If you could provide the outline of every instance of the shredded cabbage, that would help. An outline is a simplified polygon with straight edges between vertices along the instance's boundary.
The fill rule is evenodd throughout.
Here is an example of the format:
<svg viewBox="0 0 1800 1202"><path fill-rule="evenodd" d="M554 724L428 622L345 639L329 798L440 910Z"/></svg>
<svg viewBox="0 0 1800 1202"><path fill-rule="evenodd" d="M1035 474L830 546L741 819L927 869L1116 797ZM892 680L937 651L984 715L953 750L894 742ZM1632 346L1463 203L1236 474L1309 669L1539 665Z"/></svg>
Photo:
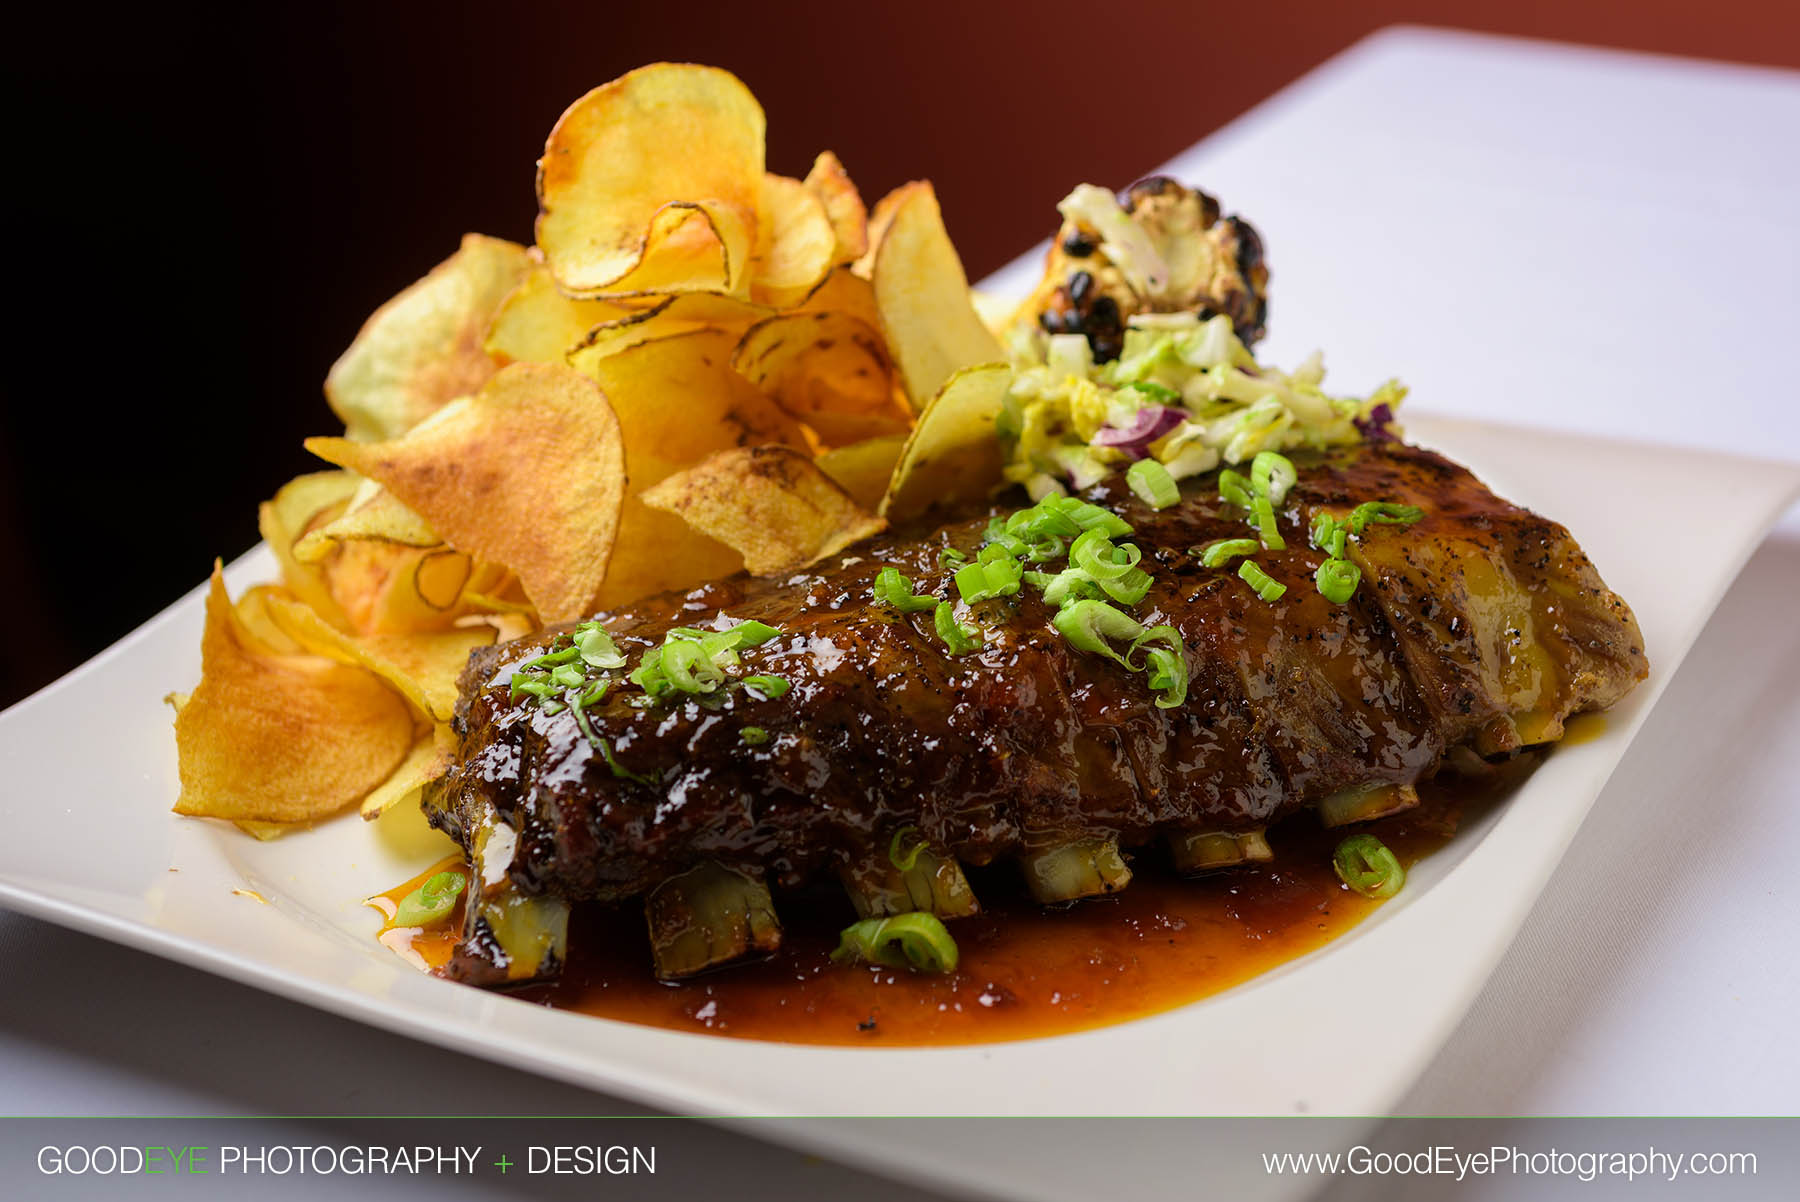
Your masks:
<svg viewBox="0 0 1800 1202"><path fill-rule="evenodd" d="M1315 353L1290 373L1258 363L1236 335L1229 317L1158 313L1132 317L1119 358L1096 366L1081 335L1018 338L1012 346L1015 374L997 430L1008 448L1007 480L1029 485L1035 497L1065 485L1079 492L1132 462L1133 454L1094 442L1103 429L1131 429L1141 408L1167 406L1185 411L1186 419L1148 446L1148 453L1177 479L1252 460L1259 453L1349 445L1364 440L1358 422L1369 424L1383 405L1390 416L1407 393L1397 380L1389 380L1367 398L1335 397L1323 391L1323 360Z"/></svg>

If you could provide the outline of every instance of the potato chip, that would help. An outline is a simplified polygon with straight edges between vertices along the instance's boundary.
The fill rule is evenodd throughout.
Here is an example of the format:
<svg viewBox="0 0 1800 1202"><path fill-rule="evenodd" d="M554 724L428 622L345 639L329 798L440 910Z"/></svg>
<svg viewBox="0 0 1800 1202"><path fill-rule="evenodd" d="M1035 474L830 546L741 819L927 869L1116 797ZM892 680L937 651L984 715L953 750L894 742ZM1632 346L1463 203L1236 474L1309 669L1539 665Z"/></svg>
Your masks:
<svg viewBox="0 0 1800 1202"><path fill-rule="evenodd" d="M848 176L841 162L833 152L827 150L819 154L804 181L805 186L821 199L832 226L836 244L832 259L833 264L848 264L860 258L868 248L868 215L860 193Z"/></svg>
<svg viewBox="0 0 1800 1202"><path fill-rule="evenodd" d="M802 301L832 267L837 244L836 233L822 199L801 181L769 173L764 178L761 212L762 224L751 266L751 297L779 307Z"/></svg>
<svg viewBox="0 0 1800 1202"><path fill-rule="evenodd" d="M350 637L325 623L308 607L294 599L275 595L264 599L267 612L286 637L305 652L364 667L390 683L429 721L449 722L457 699L456 682L473 650L494 643L496 631L489 625L458 627L442 631Z"/></svg>
<svg viewBox="0 0 1800 1202"><path fill-rule="evenodd" d="M618 421L605 397L583 375L563 365L517 363L504 368L477 394L445 408L401 439L378 444L358 444L345 439L307 439L306 446L321 457L376 479L466 555L513 570L546 623L582 616L605 576L625 488L625 468Z"/></svg>
<svg viewBox="0 0 1800 1202"><path fill-rule="evenodd" d="M654 592L687 587L740 570L742 558L728 547L686 525L674 515L647 507L637 494L670 475L721 451L737 447L778 443L803 448L808 444L800 426L733 370L730 363L737 339L725 332L703 330L649 341L587 364L617 413L625 445L630 482L609 570L598 601L599 608L618 606Z"/></svg>
<svg viewBox="0 0 1800 1202"><path fill-rule="evenodd" d="M317 525L294 543L293 557L302 564L318 564L346 541L364 539L422 548L442 545L444 541L423 518L375 481L365 479L342 513L325 523Z"/></svg>
<svg viewBox="0 0 1800 1202"><path fill-rule="evenodd" d="M423 278L378 308L330 370L325 385L327 401L346 425L346 436L359 442L396 438L447 402L477 390L495 369L482 344L493 314L530 266L525 248L505 240L466 234L458 251Z"/></svg>
<svg viewBox="0 0 1800 1202"><path fill-rule="evenodd" d="M582 341L591 329L603 323L624 318L650 306L648 302L581 300L567 298L557 289L547 266L539 260L500 304L488 326L483 343L485 351L500 366L513 361L563 363L566 353Z"/></svg>
<svg viewBox="0 0 1800 1202"><path fill-rule="evenodd" d="M888 489L896 465L907 440L903 433L869 439L823 452L816 459L817 466L843 488L858 504L872 512L878 509Z"/></svg>
<svg viewBox="0 0 1800 1202"><path fill-rule="evenodd" d="M918 184L910 183L896 188L883 196L868 217L866 228L866 249L853 266L856 273L867 279L871 275L876 255L900 205L912 195Z"/></svg>
<svg viewBox="0 0 1800 1202"><path fill-rule="evenodd" d="M291 593L277 585L259 584L245 591L233 606L233 616L254 645L273 654L296 655L308 653L309 649L289 633L273 610L276 602L296 604Z"/></svg>
<svg viewBox="0 0 1800 1202"><path fill-rule="evenodd" d="M409 754L387 779L370 792L360 804L359 811L363 820L372 821L396 804L411 800L416 804L422 787L446 775L454 760L455 742L448 725L439 724L418 740Z"/></svg>
<svg viewBox="0 0 1800 1202"><path fill-rule="evenodd" d="M284 584L334 626L348 629L348 619L332 595L330 583L322 566L300 562L294 552L295 545L311 528L325 522L348 504L358 489L360 478L349 471L327 471L300 476L283 486L272 499L261 504L258 511L259 531L280 564Z"/></svg>
<svg viewBox="0 0 1800 1202"><path fill-rule="evenodd" d="M652 307L601 323L592 329L568 352L567 362L590 376L592 363L641 343L685 333L712 330L741 334L751 325L777 312L772 306L720 293L688 292L663 299Z"/></svg>
<svg viewBox="0 0 1800 1202"><path fill-rule="evenodd" d="M414 744L414 719L405 701L371 672L318 656L277 654L259 642L235 615L216 564L207 600L202 646L202 678L175 717L181 791L174 811L188 815L266 822L298 822L325 816L357 802L393 773Z"/></svg>
<svg viewBox="0 0 1800 1202"><path fill-rule="evenodd" d="M935 504L953 505L981 500L1000 482L1004 456L993 429L1012 379L1011 369L1000 363L963 369L955 374L925 409L902 452L879 513L895 524L910 521Z"/></svg>
<svg viewBox="0 0 1800 1202"><path fill-rule="evenodd" d="M840 266L832 270L806 298L790 311L799 313L822 312L840 313L856 318L874 330L881 329L881 319L871 282L847 266Z"/></svg>
<svg viewBox="0 0 1800 1202"><path fill-rule="evenodd" d="M720 452L691 468L671 475L641 494L645 505L677 514L686 522L739 552L751 574L766 575L805 567L885 528L886 522L864 510L804 454L786 446L758 446Z"/></svg>
<svg viewBox="0 0 1800 1202"><path fill-rule="evenodd" d="M687 64L661 63L641 68L587 93L564 112L549 135L539 167L536 238L563 293L579 297L651 291L737 291L745 284L763 187L765 119L762 109L743 82L724 70Z"/></svg>
<svg viewBox="0 0 1800 1202"><path fill-rule="evenodd" d="M971 306L967 281L960 261L944 227L936 197L929 183L905 184L876 252L871 278L885 336L914 409L921 409L957 370L1004 359L1001 347Z"/></svg>
<svg viewBox="0 0 1800 1202"><path fill-rule="evenodd" d="M879 332L846 312L787 313L763 320L748 330L733 356L734 368L788 413L808 425L826 446L839 446L886 434L904 433L911 428L911 415L902 402L896 404L894 371Z"/></svg>

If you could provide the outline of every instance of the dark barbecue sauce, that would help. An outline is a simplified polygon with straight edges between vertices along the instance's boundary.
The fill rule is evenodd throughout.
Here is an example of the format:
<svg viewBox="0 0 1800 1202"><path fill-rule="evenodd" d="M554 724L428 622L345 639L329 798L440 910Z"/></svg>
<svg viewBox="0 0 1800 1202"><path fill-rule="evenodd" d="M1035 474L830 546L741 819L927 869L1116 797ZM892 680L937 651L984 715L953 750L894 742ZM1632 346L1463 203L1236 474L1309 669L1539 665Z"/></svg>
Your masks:
<svg viewBox="0 0 1800 1202"><path fill-rule="evenodd" d="M949 924L962 954L958 972L941 977L830 963L839 930L856 917L842 893L827 887L777 895L785 937L778 955L674 984L655 980L640 906L579 906L571 920L571 960L558 983L519 990L513 996L538 1004L668 1029L795 1043L864 1046L950 1045L1035 1038L1126 1021L1193 1002L1250 979L1344 935L1377 907L1341 884L1332 870L1332 851L1349 830L1325 830L1311 813L1302 813L1269 830L1275 861L1188 880L1173 875L1157 847L1142 848L1133 858L1134 880L1120 894L1047 909L1029 902L1008 865L969 871L985 909L981 915ZM1521 774L1513 771L1483 782L1450 776L1421 787L1423 805L1410 812L1350 829L1376 833L1408 866L1448 842L1465 808L1491 805Z"/></svg>

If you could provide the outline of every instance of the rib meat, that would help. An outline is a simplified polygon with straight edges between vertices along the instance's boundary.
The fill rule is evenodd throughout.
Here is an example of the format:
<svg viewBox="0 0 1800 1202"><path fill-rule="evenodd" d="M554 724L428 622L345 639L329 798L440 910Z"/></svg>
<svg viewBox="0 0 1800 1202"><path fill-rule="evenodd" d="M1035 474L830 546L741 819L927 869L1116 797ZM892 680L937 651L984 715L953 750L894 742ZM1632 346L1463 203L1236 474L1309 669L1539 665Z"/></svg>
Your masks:
<svg viewBox="0 0 1800 1202"><path fill-rule="evenodd" d="M462 679L459 762L427 801L435 822L459 838L495 815L517 835L507 872L521 893L616 901L643 894L670 876L708 861L763 874L779 888L866 855L900 825L916 826L943 852L973 864L1096 832L1131 847L1172 832L1250 830L1351 787L1417 782L1459 744L1489 756L1557 738L1568 715L1612 704L1647 672L1636 620L1561 526L1498 498L1465 469L1431 452L1389 442L1294 458L1301 472L1279 518L1287 549L1255 557L1287 594L1264 603L1229 569L1205 569L1189 548L1248 533L1241 516L1214 497L1210 477L1188 483L1178 504L1157 512L1135 500L1116 477L1087 496L1125 516L1156 584L1134 613L1145 625L1173 622L1185 640L1191 685L1184 705L1159 710L1143 678L1058 636L1035 589L974 607L985 641L978 653L950 657L926 613L901 614L871 599L876 572L893 564L922 592L956 596L941 548L977 549L988 515L866 542L839 562L778 580L736 576L604 615L608 630L633 663L672 626L703 626L722 615L771 623L782 635L745 653L741 673L777 673L793 683L787 696L762 700L743 688L664 706L622 686L587 711L626 776L617 774L566 711L552 715L506 688L508 666L541 654L556 631L476 653ZM1368 499L1419 505L1426 515L1413 526L1374 526L1352 550L1364 580L1348 604L1331 604L1317 593L1306 527L1321 507L1339 515ZM760 745L740 737L746 725L769 732Z"/></svg>

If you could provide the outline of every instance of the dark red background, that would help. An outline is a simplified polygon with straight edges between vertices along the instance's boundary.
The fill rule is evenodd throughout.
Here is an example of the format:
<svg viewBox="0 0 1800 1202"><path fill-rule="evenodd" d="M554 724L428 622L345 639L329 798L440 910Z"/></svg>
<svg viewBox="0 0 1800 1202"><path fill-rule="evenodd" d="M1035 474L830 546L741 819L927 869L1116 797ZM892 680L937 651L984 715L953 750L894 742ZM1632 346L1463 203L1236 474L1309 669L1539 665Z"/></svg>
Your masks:
<svg viewBox="0 0 1800 1202"><path fill-rule="evenodd" d="M298 440L331 426L318 383L368 311L449 252L465 229L529 240L534 160L557 113L586 89L646 61L683 58L729 67L751 84L769 113L771 169L801 175L818 148L835 148L870 199L906 178L933 178L972 277L996 267L1051 228L1054 202L1077 180L1119 184L1194 141L1366 34L1400 20L1800 68L1800 7L1786 0L1361 3L1110 4L1072 3L757 4L662 0L656 3L527 5L319 3L189 21L161 5L118 15L88 6L44 6L8 31L14 360L0 432L0 704L15 700L114 641L202 578L214 554L231 557L255 541L254 504L310 463Z"/></svg>

